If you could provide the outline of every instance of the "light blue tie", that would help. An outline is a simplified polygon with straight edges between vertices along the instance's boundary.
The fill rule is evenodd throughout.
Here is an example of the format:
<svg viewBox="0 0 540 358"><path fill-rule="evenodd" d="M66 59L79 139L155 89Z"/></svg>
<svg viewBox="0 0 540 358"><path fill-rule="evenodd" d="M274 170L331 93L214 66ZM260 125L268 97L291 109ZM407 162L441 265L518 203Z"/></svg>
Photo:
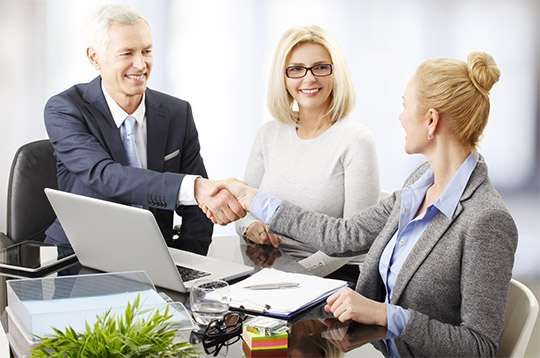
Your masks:
<svg viewBox="0 0 540 358"><path fill-rule="evenodd" d="M133 131L136 120L133 116L128 116L124 121L122 125L124 129L124 134L123 143L126 153L128 161L129 166L138 168L142 168L136 149L134 135Z"/></svg>

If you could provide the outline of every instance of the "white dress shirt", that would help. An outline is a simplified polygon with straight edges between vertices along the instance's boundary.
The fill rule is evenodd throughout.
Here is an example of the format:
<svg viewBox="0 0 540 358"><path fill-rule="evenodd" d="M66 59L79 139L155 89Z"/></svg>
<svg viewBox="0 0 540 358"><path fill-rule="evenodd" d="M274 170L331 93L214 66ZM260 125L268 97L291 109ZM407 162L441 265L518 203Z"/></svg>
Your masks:
<svg viewBox="0 0 540 358"><path fill-rule="evenodd" d="M134 127L134 134L137 153L138 155L143 169L147 169L147 123L146 116L145 95L143 92L143 96L139 106L131 115L136 119L136 123ZM201 176L186 174L180 187L178 199L178 205L197 205L194 193L194 183L196 178ZM126 117L130 115L124 111L107 92L104 87L102 81L102 90L114 121L121 132L121 136L124 136L122 125Z"/></svg>

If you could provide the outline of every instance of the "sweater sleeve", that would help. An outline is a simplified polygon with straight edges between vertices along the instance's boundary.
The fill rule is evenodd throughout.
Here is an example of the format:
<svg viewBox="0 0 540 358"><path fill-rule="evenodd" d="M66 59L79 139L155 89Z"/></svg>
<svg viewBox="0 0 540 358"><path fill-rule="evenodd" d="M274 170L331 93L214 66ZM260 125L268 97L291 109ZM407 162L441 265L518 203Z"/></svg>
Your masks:
<svg viewBox="0 0 540 358"><path fill-rule="evenodd" d="M385 225L392 210L393 200L381 201L376 205L365 210L349 219L341 219L318 213L308 211L284 200L274 215L269 228L277 234L282 234L295 240L311 246L329 255L338 257L353 256L366 253L377 236Z"/></svg>

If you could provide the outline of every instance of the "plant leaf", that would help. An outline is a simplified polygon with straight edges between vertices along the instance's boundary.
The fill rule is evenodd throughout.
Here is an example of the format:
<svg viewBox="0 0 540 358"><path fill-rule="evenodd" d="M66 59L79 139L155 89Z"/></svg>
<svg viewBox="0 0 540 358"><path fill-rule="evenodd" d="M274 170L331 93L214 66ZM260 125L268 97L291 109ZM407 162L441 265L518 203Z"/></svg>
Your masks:
<svg viewBox="0 0 540 358"><path fill-rule="evenodd" d="M97 315L97 321L92 327L85 322L85 328L83 333L78 333L70 326L63 332L53 327L54 334L50 337L36 337L41 340L41 344L30 350L34 357L166 357L194 357L200 355L198 348L187 342L174 342L176 331L169 320L174 316L170 313L168 304L161 314L158 309L141 309L140 304L140 294L132 303L128 303L123 316L117 317L111 313L111 308L102 316ZM143 315L150 313L146 319Z"/></svg>

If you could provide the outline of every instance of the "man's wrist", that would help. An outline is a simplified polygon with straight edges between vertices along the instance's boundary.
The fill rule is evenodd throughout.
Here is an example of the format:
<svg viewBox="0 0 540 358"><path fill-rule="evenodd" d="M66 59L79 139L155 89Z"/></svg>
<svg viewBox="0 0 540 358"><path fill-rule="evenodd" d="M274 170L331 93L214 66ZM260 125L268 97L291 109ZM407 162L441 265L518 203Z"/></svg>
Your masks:
<svg viewBox="0 0 540 358"><path fill-rule="evenodd" d="M178 197L178 206L183 205L197 205L198 201L196 195L197 192L196 187L196 183L199 178L204 179L200 176L196 175L185 175L180 186Z"/></svg>
<svg viewBox="0 0 540 358"><path fill-rule="evenodd" d="M194 179L193 191L194 199L196 202L196 204L201 204L203 201L202 194L205 190L203 189L205 185L208 180L200 176Z"/></svg>

